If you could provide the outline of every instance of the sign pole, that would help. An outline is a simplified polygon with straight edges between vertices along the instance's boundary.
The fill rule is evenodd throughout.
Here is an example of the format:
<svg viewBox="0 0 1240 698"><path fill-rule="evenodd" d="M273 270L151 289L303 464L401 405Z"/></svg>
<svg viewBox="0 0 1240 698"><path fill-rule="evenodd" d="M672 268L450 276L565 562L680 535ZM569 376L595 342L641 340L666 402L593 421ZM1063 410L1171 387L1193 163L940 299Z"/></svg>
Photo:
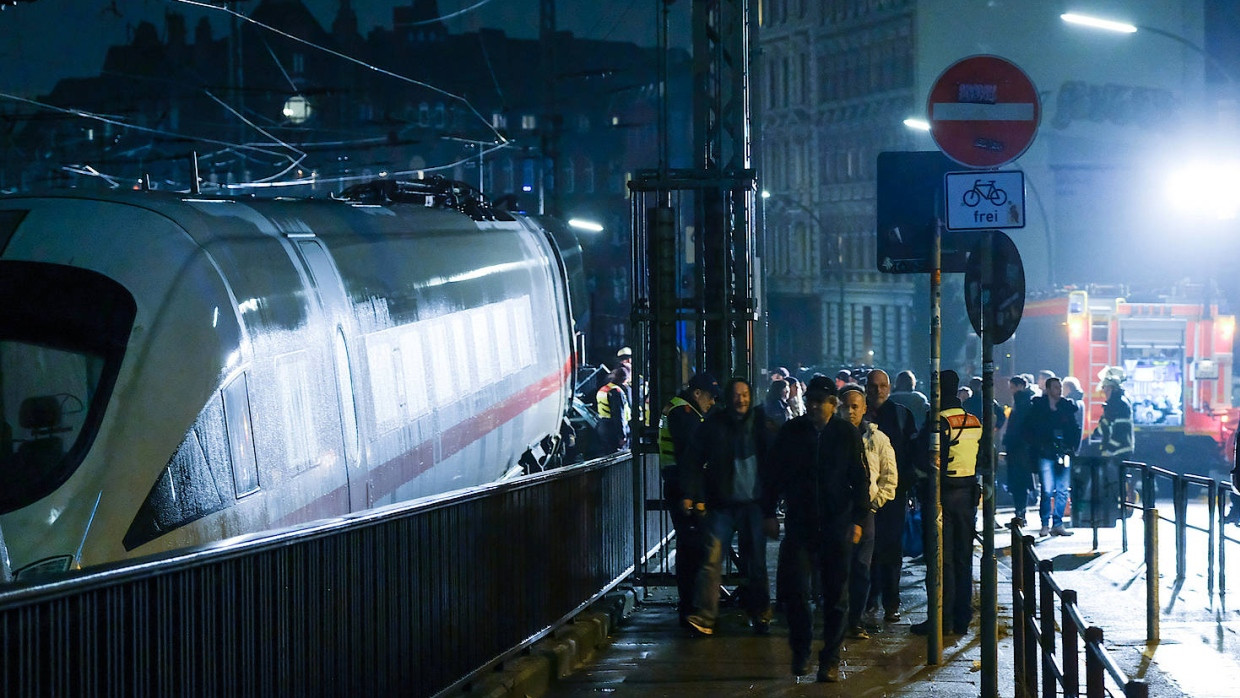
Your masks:
<svg viewBox="0 0 1240 698"><path fill-rule="evenodd" d="M980 311L982 348L982 432L979 455L982 459L983 525L981 570L981 695L986 698L996 698L998 694L997 646L997 564L995 554L995 489L994 412L992 408L994 397L994 364L993 360L994 318L991 289L993 281L993 237L981 245L981 307Z"/></svg>
<svg viewBox="0 0 1240 698"><path fill-rule="evenodd" d="M926 563L928 629L927 638L927 665L939 665L942 661L942 516L940 482L940 439L938 425L940 408L941 280L942 218L936 216L931 253L930 292L931 334L930 349L931 371L930 411L926 425L929 430L929 445L930 481L926 489L928 495L923 505L923 525L929 532L925 555Z"/></svg>

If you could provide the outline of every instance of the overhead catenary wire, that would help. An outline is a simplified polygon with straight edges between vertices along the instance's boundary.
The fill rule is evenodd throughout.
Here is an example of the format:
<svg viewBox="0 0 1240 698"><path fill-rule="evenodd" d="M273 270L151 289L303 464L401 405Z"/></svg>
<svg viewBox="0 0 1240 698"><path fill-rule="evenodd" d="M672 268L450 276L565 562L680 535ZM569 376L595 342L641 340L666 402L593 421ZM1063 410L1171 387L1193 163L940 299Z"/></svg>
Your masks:
<svg viewBox="0 0 1240 698"><path fill-rule="evenodd" d="M417 80L371 64L349 55L315 43L266 24L229 8L195 0L173 0L183 4L227 13L244 21L314 49L334 56L380 74L427 89L463 104L496 138L498 143L506 143L507 139L464 97L422 81Z"/></svg>
<svg viewBox="0 0 1240 698"><path fill-rule="evenodd" d="M473 5L439 17L410 23L409 26L420 26L427 25L455 18L479 8L491 2L493 0L480 0Z"/></svg>

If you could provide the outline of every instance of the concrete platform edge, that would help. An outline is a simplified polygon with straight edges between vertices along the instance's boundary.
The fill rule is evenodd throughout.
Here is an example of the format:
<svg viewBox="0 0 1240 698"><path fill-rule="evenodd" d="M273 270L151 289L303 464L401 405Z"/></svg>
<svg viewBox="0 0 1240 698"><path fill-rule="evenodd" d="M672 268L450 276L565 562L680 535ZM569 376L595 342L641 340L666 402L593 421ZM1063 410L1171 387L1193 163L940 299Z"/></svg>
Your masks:
<svg viewBox="0 0 1240 698"><path fill-rule="evenodd" d="M464 690L450 695L465 698L521 698L546 694L554 680L570 675L575 668L592 659L596 651L606 643L609 636L636 609L637 595L632 588L621 588L608 594L547 637L535 643L525 652L499 665L495 671L468 685Z"/></svg>

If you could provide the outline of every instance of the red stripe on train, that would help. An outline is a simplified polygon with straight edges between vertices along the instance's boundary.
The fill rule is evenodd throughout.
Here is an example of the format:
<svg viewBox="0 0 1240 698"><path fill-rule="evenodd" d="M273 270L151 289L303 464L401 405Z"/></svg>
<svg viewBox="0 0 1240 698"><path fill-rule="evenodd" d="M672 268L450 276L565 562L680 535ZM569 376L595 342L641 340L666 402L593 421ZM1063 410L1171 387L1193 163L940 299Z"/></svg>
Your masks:
<svg viewBox="0 0 1240 698"><path fill-rule="evenodd" d="M571 359L558 372L550 374L489 408L448 428L439 437L441 460L446 460L518 416L532 406L556 394L571 374ZM375 500L386 497L434 466L435 439L423 442L400 456L377 466L368 475L372 484L371 495ZM348 484L336 488L302 507L280 518L273 526L277 528L340 515L349 512ZM355 486L365 486L359 482Z"/></svg>

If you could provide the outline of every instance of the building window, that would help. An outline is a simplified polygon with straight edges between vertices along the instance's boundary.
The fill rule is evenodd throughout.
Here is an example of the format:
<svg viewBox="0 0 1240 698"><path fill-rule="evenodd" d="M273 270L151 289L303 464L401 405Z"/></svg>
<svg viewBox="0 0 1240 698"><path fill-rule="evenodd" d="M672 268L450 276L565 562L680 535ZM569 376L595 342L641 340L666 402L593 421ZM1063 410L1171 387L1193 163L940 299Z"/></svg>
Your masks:
<svg viewBox="0 0 1240 698"><path fill-rule="evenodd" d="M419 104L418 111L418 125L424 127L430 126L430 106L424 102Z"/></svg>
<svg viewBox="0 0 1240 698"><path fill-rule="evenodd" d="M534 115L527 114L521 116L521 126L523 130L534 130L537 126L537 117Z"/></svg>
<svg viewBox="0 0 1240 698"><path fill-rule="evenodd" d="M295 75L302 75L305 71L305 55L299 52L292 53L292 73Z"/></svg>
<svg viewBox="0 0 1240 698"><path fill-rule="evenodd" d="M506 116L499 112L493 112L491 122L492 127L496 129L503 129L507 128L507 123Z"/></svg>
<svg viewBox="0 0 1240 698"><path fill-rule="evenodd" d="M436 128L444 128L446 125L446 115L445 104L440 103L435 106L433 122Z"/></svg>

